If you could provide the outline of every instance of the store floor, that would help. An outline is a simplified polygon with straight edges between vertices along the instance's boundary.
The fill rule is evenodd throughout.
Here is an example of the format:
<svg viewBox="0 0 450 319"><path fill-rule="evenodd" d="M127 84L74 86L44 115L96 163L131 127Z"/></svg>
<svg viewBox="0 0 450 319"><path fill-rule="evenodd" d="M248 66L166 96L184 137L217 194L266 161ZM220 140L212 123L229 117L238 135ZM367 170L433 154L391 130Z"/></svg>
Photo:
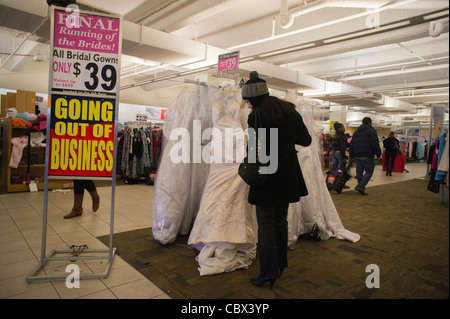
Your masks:
<svg viewBox="0 0 450 319"><path fill-rule="evenodd" d="M120 256L116 255L109 276L104 279L93 279L83 280L80 288L68 289L63 281L47 281L26 283L25 278L38 264L40 256L43 196L43 192L32 193L0 194L0 298L11 298L15 299L28 298L70 299L81 298L100 299L157 298L170 298L164 292L123 260ZM48 211L47 251L54 249L65 249L75 244L85 244L90 248L106 248L96 237L109 234L109 224L111 187L105 186L98 189L101 199L101 206L98 212L93 214L90 209L90 198L86 196L84 202L84 215L67 221L62 216L70 211L73 201L73 191L49 192ZM115 218L114 228L116 233L151 227L152 186L139 184L135 185L125 185L116 187ZM423 164L406 164L410 173L394 173L392 177L385 176L379 164L367 189L370 197L370 188L374 186L425 177L427 166ZM82 273L102 272L105 268L105 261L95 260L77 261ZM67 262L57 262L51 261L44 270L49 273L64 273ZM363 197L352 189L356 183L353 177L347 184L351 187L344 192L354 192L358 198ZM440 195L436 194L437 201L440 201Z"/></svg>

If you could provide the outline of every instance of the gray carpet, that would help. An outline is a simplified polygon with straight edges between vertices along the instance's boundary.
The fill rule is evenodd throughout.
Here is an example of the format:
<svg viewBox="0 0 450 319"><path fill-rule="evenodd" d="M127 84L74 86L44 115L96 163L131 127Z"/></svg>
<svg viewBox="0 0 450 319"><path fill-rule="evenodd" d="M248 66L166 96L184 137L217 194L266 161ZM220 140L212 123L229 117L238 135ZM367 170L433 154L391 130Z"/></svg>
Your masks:
<svg viewBox="0 0 450 319"><path fill-rule="evenodd" d="M122 258L173 298L188 299L251 299L268 298L291 299L449 299L449 218L448 189L445 187L445 205L440 202L440 195L427 191L427 182L419 179L368 188L369 196L364 196L353 190L331 195L345 228L361 235L361 240L356 243L333 239L322 241L299 240L294 249L288 251L289 266L275 283L274 289L253 287L248 280L258 275L259 264L257 259L248 270L240 270L219 275L200 277L197 269L196 250L186 246L187 236L180 236L174 245L161 246L154 241L150 228L115 234L114 245ZM380 288L366 288L366 278L373 273L366 272L366 267L372 263L378 266ZM109 235L98 238L108 245Z"/></svg>

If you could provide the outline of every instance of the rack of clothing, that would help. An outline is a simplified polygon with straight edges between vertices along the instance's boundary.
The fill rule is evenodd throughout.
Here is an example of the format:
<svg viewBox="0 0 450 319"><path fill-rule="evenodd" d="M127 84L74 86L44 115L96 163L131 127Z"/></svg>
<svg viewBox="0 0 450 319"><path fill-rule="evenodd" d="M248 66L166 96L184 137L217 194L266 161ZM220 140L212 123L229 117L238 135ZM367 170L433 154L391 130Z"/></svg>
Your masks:
<svg viewBox="0 0 450 319"><path fill-rule="evenodd" d="M150 122L142 122L137 121L133 122L127 122L120 129L118 136L117 168L122 177L127 183L132 184L143 178L148 179L150 174L156 172L159 164L162 144L162 128L159 124Z"/></svg>
<svg viewBox="0 0 450 319"><path fill-rule="evenodd" d="M427 188L430 192L439 193L441 190L441 203L445 203L444 192L444 185L449 186L449 151L448 134L448 130L441 133L436 139L430 148L429 158L427 163L432 166L431 167L429 174L430 179Z"/></svg>
<svg viewBox="0 0 450 319"><path fill-rule="evenodd" d="M426 160L428 152L428 143L426 138L422 137L419 137L401 137L399 140L400 148L403 155L406 155L406 159L409 161Z"/></svg>

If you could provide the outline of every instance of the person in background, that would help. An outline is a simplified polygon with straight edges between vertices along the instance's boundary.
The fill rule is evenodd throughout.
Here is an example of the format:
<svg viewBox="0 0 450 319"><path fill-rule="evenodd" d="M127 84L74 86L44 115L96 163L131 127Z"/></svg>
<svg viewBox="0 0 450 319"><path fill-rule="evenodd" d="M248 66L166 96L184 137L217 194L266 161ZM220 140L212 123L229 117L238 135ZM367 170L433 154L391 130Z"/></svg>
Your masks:
<svg viewBox="0 0 450 319"><path fill-rule="evenodd" d="M331 169L333 173L339 167L344 173L346 170L344 161L345 157L345 152L347 145L345 133L345 126L341 123L334 123L335 133L332 138L332 167Z"/></svg>
<svg viewBox="0 0 450 319"><path fill-rule="evenodd" d="M400 154L400 147L399 140L395 138L395 134L392 130L387 137L383 142L383 145L385 149L385 158L386 172L386 176L392 176L392 173L394 166L396 156Z"/></svg>
<svg viewBox="0 0 450 319"><path fill-rule="evenodd" d="M83 202L84 192L85 188L91 196L92 200L92 211L95 212L99 209L100 199L96 189L95 183L91 180L74 180L74 205L71 212L63 217L67 219L82 215L83 214L83 210L82 206Z"/></svg>
<svg viewBox="0 0 450 319"><path fill-rule="evenodd" d="M356 160L356 172L358 184L355 188L361 195L369 195L364 191L373 174L375 167L375 163L374 156L381 157L381 151L376 130L372 126L372 118L366 117L362 119L362 124L353 135L349 150L350 156L352 159Z"/></svg>
<svg viewBox="0 0 450 319"><path fill-rule="evenodd" d="M250 129L257 126L255 119L255 109L261 118L261 127L266 129L266 140L270 142L270 128L276 128L278 132L278 154L269 154L269 158L278 156L278 165L275 173L268 175L267 184L260 186L250 186L248 200L251 205L255 205L258 225L258 250L260 265L259 277L251 279L251 283L256 286L261 287L269 281L271 289L274 282L282 273L287 266L288 230L288 223L287 218L289 203L298 202L302 196L306 196L308 192L297 156L295 145L310 146L312 139L300 115L296 110L294 104L269 95L269 91L265 80L259 78L258 73L254 71L250 73L250 79L242 86L242 98L253 111L249 114L248 123ZM266 147L267 151L272 148Z"/></svg>

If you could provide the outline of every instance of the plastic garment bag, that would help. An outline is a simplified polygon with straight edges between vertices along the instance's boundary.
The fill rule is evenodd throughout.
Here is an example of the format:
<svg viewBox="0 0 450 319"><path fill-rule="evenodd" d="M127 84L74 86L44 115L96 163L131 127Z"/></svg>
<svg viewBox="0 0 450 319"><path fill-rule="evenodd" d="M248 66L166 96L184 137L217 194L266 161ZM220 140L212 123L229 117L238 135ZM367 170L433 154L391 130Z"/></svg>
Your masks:
<svg viewBox="0 0 450 319"><path fill-rule="evenodd" d="M203 191L209 172L209 163L197 158L198 152L202 153L205 144L201 137L203 131L212 125L212 106L217 97L218 89L204 85L199 85L195 91L190 91L186 88L182 91L169 109L163 129L164 139L164 144L153 192L152 209L153 224L152 229L155 240L163 245L173 243L179 234L189 234L197 213Z"/></svg>
<svg viewBox="0 0 450 319"><path fill-rule="evenodd" d="M213 126L212 110L214 103L217 99L219 90L215 87L200 84L197 88L197 94L195 103L193 105L193 113L191 135L191 140L190 169L191 174L190 183L190 191L188 204L184 209L180 233L184 235L189 234L195 220L199 208L202 195L209 173L209 162L204 160L203 153L207 153L210 146L208 134L203 133Z"/></svg>
<svg viewBox="0 0 450 319"><path fill-rule="evenodd" d="M249 112L245 108L241 108L241 102L234 98L234 94L224 94L224 96L216 102L213 109L214 127L214 132L211 150L211 162L209 176L203 194L199 211L189 238L188 244L193 246L201 251L196 258L199 264L200 276L232 271L239 268L248 268L256 254L256 221L254 207L248 203L248 196L249 186L238 176L238 168L240 163L245 155L245 138L244 133ZM241 127L244 122L245 127Z"/></svg>
<svg viewBox="0 0 450 319"><path fill-rule="evenodd" d="M153 221L152 226L153 235L156 241L162 244L172 243L176 238L179 231L184 210L188 203L190 190L190 164L181 162L176 163L172 160L171 156L179 155L180 152L174 153L178 149L176 146L179 141L171 138L172 132L176 138L177 130L184 129L188 132L192 121L195 100L196 96L195 92L190 92L185 88L174 102L168 111L163 129L164 139L164 143L159 166L153 192L152 209L152 217Z"/></svg>
<svg viewBox="0 0 450 319"><path fill-rule="evenodd" d="M288 214L289 231L288 238L289 247L293 247L297 241L299 235L309 232L314 224L318 226L320 239L325 240L334 237L354 242L359 241L360 235L349 231L344 228L326 185L325 179L322 170L322 166L319 154L320 150L320 139L323 128L314 122L311 111L308 111L308 105L305 103L297 107L297 111L301 114L310 134L312 137L312 143L309 147L296 146L298 153L298 158L308 190L308 195L301 198L300 202L290 204Z"/></svg>

